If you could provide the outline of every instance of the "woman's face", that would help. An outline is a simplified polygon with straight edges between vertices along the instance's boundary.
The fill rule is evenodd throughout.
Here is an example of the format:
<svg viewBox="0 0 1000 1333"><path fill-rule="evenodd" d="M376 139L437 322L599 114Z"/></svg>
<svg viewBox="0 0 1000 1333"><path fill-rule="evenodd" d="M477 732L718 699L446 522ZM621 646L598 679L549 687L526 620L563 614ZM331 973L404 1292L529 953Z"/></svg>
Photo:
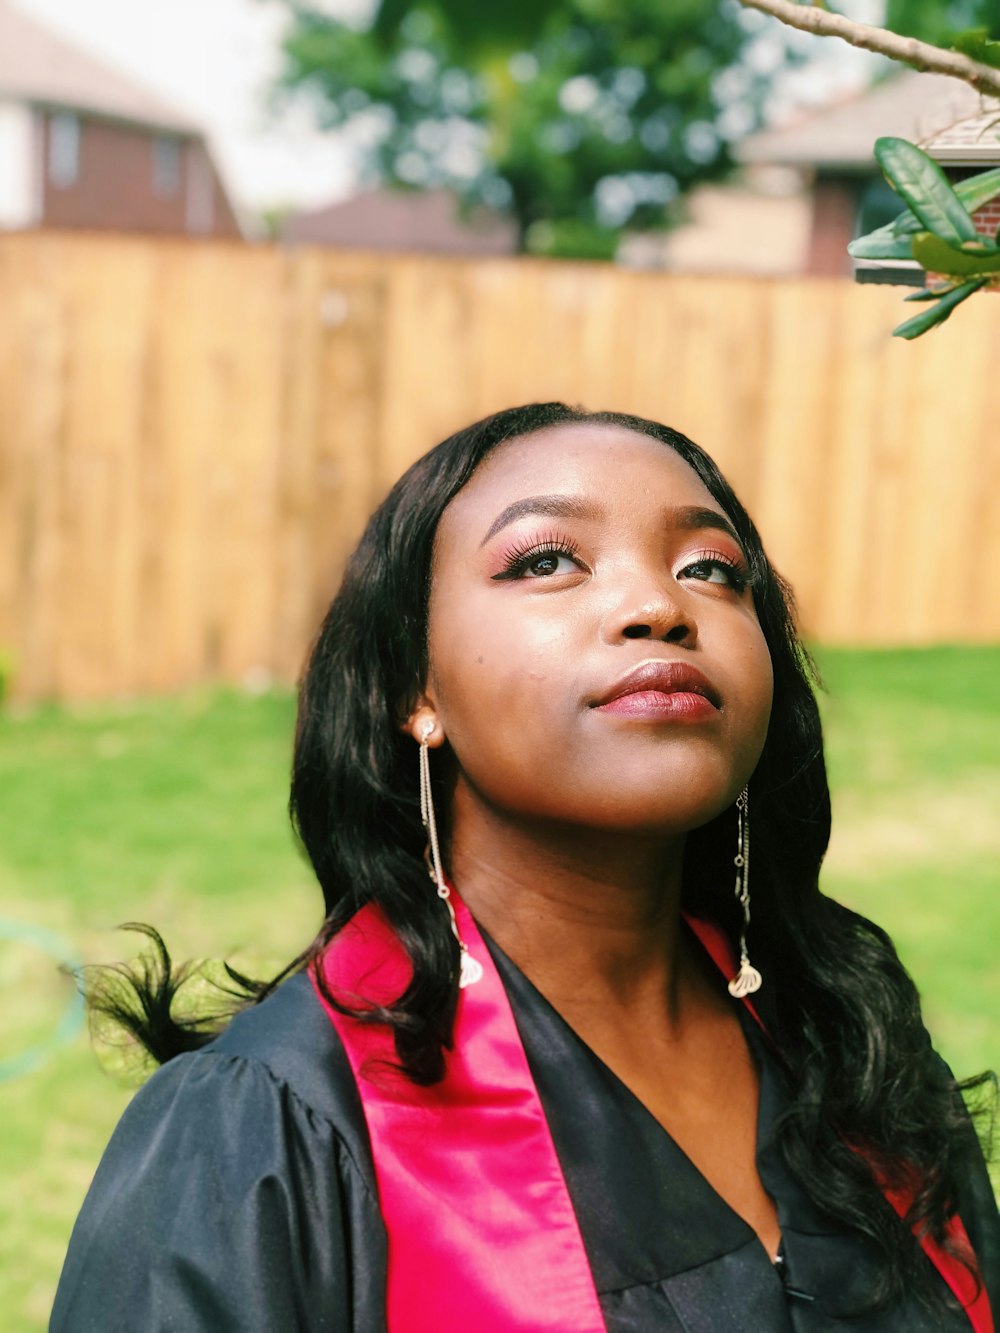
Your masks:
<svg viewBox="0 0 1000 1333"><path fill-rule="evenodd" d="M493 452L443 513L435 540L429 622L429 673L422 701L439 723L432 744L448 739L458 760L458 796L515 818L645 833L674 833L702 825L733 801L757 763L766 735L772 692L771 662L745 579L746 559L728 520L697 475L672 450L653 439L615 426L566 424L512 441Z"/></svg>

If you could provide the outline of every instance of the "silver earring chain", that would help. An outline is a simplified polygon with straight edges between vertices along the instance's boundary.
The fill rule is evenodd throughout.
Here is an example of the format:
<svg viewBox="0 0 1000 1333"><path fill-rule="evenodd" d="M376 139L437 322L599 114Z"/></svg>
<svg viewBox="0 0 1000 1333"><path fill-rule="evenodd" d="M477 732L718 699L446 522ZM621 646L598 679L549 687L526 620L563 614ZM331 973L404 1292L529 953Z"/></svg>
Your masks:
<svg viewBox="0 0 1000 1333"><path fill-rule="evenodd" d="M460 953L459 987L463 989L479 981L483 975L482 965L468 953L468 949L460 935L449 886L445 879L442 866L431 784L429 753L429 738L433 731L433 723L428 723L422 733L419 748L419 775L421 819L427 834L429 856L428 871L436 887L436 891L448 910L452 932L459 945Z"/></svg>
<svg viewBox="0 0 1000 1333"><path fill-rule="evenodd" d="M736 800L737 822L737 849L734 861L736 872L734 893L743 911L743 921L739 939L740 957L739 971L728 984L728 990L734 997L741 998L760 989L762 982L761 973L750 964L747 947L747 937L750 921L749 867L750 851L749 824L749 792L745 787Z"/></svg>

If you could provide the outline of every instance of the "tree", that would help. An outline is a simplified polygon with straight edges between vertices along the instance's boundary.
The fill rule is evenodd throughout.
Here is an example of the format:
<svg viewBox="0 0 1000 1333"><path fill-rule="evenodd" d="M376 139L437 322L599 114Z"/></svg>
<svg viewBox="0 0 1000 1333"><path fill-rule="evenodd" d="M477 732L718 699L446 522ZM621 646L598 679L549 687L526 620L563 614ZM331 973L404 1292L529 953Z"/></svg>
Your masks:
<svg viewBox="0 0 1000 1333"><path fill-rule="evenodd" d="M283 86L294 96L311 98L322 124L353 127L369 178L411 187L449 186L467 206L485 204L516 219L521 248L543 253L611 256L621 229L663 227L669 206L698 182L720 176L729 167L727 140L753 127L765 85L765 69L755 73L743 59L755 37L732 3L691 0L509 0L501 6L458 0L383 0L365 26L333 18L313 0L287 0L293 19L284 43ZM771 45L771 66L781 61L780 43Z"/></svg>

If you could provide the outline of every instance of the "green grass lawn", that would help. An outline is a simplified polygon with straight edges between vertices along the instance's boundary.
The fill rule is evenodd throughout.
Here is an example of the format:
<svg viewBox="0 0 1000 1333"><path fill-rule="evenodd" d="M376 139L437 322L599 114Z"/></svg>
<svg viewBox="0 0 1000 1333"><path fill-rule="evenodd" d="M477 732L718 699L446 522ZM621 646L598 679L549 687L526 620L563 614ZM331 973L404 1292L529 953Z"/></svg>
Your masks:
<svg viewBox="0 0 1000 1333"><path fill-rule="evenodd" d="M230 692L72 711L48 709L0 720L0 931L17 923L49 928L87 962L133 956L138 943L114 930L119 921L138 918L159 925L177 957L225 956L260 974L275 970L310 938L319 922L321 897L292 843L285 812L293 702L283 693L252 697ZM888 927L920 988L937 1045L960 1076L1000 1063L1000 973L994 957L1000 933L1000 770L1000 648L892 652L821 651L835 832L826 874L826 890ZM0 1333L29 1333L44 1329L70 1227L104 1144L132 1091L102 1073L82 1033L36 1069L0 1085ZM0 1066L52 1030L72 992L46 954L0 934Z"/></svg>
<svg viewBox="0 0 1000 1333"><path fill-rule="evenodd" d="M821 652L819 659L827 690L823 703L834 814L832 840L823 881L826 891L879 923L890 932L923 997L926 1019L939 1049L960 1078L1000 1064L1000 969L997 965L1000 912L1000 648L943 648L914 652Z"/></svg>

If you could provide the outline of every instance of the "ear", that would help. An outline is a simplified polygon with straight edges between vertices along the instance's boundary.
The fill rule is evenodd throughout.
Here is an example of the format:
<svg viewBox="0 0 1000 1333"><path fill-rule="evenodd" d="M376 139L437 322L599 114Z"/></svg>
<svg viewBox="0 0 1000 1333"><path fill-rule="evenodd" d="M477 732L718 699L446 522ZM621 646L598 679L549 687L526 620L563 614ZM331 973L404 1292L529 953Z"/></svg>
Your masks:
<svg viewBox="0 0 1000 1333"><path fill-rule="evenodd" d="M444 744L446 738L444 729L435 706L423 693L418 699L416 705L402 725L402 729L409 734L419 745L426 739L430 748L437 748Z"/></svg>

